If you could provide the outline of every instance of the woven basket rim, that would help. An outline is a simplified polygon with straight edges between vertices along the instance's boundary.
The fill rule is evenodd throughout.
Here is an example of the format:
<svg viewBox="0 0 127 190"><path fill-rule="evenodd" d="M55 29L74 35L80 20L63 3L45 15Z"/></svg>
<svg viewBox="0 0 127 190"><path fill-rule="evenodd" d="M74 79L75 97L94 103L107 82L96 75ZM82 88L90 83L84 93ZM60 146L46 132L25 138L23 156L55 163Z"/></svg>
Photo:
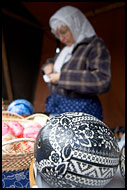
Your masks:
<svg viewBox="0 0 127 190"><path fill-rule="evenodd" d="M23 119L24 117L18 114L14 113L10 111L2 111L2 119L4 117L15 118L19 118Z"/></svg>
<svg viewBox="0 0 127 190"><path fill-rule="evenodd" d="M16 142L24 141L28 141L35 142L36 140L32 138L18 138L4 142L2 142L2 146Z"/></svg>
<svg viewBox="0 0 127 190"><path fill-rule="evenodd" d="M21 152L17 153L3 153L2 151L2 162L4 159L7 160L6 158L9 157L9 158L14 157L18 157L16 158L23 156L28 155L32 153L33 155L33 149L31 150L22 152L21 154Z"/></svg>
<svg viewBox="0 0 127 190"><path fill-rule="evenodd" d="M21 149L18 153L17 151L12 151L12 152L5 150L7 151L3 150L2 151L2 159L7 156L10 156L8 157L13 156L19 156L31 153L32 152L33 154L33 149L28 149L30 150L22 150L21 152ZM8 144L16 143L17 141L17 143L20 142L25 141L29 141L35 143L36 140L32 138L18 138L4 142L2 142L2 147L3 147Z"/></svg>
<svg viewBox="0 0 127 190"><path fill-rule="evenodd" d="M24 118L23 119L21 118L18 119L14 118L3 118L2 121L5 122L18 121L16 122L25 123L23 122L27 123L31 123L34 124L32 123L40 124L38 122L34 120L29 120L28 118L28 120Z"/></svg>
<svg viewBox="0 0 127 190"><path fill-rule="evenodd" d="M36 117L43 117L49 120L50 119L46 114L40 113L36 113L34 114L33 114L29 116L28 116L24 119L29 120L34 119Z"/></svg>

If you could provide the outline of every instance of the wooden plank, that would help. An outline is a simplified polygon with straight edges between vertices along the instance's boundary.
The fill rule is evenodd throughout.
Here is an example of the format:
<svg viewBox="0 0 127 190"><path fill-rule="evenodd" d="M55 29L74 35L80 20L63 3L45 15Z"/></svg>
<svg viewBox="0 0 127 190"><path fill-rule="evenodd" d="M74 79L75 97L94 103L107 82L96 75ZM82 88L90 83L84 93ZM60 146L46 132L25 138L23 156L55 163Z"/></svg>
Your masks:
<svg viewBox="0 0 127 190"><path fill-rule="evenodd" d="M2 63L4 75L5 80L5 84L7 89L8 100L11 102L13 99L13 95L12 90L11 81L9 73L8 64L7 58L5 45L3 31L2 32Z"/></svg>
<svg viewBox="0 0 127 190"><path fill-rule="evenodd" d="M19 21L23 22L32 26L41 30L45 29L42 27L44 26L41 26L30 21L22 17L17 15L14 13L10 11L7 11L7 10L3 8L2 10L2 14L3 13L13 18L18 20Z"/></svg>
<svg viewBox="0 0 127 190"><path fill-rule="evenodd" d="M112 3L112 4L98 9L94 9L96 10L86 12L85 14L87 17L91 17L104 13L115 9L120 8L125 6L125 2L115 2L117 3Z"/></svg>

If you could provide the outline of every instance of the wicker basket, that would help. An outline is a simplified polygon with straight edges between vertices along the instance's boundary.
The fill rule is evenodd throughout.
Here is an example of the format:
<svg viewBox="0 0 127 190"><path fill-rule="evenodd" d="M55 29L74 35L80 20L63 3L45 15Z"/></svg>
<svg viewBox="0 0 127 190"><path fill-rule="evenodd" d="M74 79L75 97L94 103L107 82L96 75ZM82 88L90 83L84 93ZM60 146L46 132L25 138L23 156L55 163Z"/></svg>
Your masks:
<svg viewBox="0 0 127 190"><path fill-rule="evenodd" d="M44 114L35 113L37 114L33 114L31 115L26 117L25 119L28 120L32 120L43 126L50 118L46 115Z"/></svg>
<svg viewBox="0 0 127 190"><path fill-rule="evenodd" d="M27 138L18 138L3 142L2 143L2 171L12 171L23 170L28 169L30 165L32 160L34 157L34 144L32 149L25 150L23 147L24 143L24 141L27 142L31 142L35 143L35 139ZM34 123L38 124L38 122L34 121L35 120L31 119L35 117L31 115L31 117L27 118L25 118L17 114L15 114L5 111L3 111L2 114L2 122L7 123L11 121L17 121L21 123L22 125L26 127L30 125L28 124L32 124ZM46 118L45 123L49 120L48 116L42 115L41 116ZM12 148L8 150L6 147L9 145Z"/></svg>
<svg viewBox="0 0 127 190"><path fill-rule="evenodd" d="M6 118L17 119L23 119L24 117L15 113L8 111L2 111L2 119L8 119Z"/></svg>
<svg viewBox="0 0 127 190"><path fill-rule="evenodd" d="M19 138L12 140L5 142L7 143L2 143L2 171L12 171L23 170L28 169L33 158L34 158L33 149L24 151L22 147L22 143L21 142L25 141L29 141L34 143L35 141L35 139L25 138ZM17 151L13 151L13 148L12 149L12 151L3 150L4 146L8 144L13 144L13 146L11 147L15 146L19 146L20 144L20 149Z"/></svg>
<svg viewBox="0 0 127 190"><path fill-rule="evenodd" d="M40 113L37 113L33 114L29 116L26 117L27 120L32 120L36 118L37 117L42 117L48 120L49 120L49 117L47 115Z"/></svg>

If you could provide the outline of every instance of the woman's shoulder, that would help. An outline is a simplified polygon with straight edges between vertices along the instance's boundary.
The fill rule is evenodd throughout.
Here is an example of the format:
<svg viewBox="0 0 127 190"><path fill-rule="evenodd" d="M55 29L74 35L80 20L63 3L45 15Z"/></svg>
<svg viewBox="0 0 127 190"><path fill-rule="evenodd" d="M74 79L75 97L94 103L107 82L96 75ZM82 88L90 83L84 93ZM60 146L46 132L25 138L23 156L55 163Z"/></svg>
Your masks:
<svg viewBox="0 0 127 190"><path fill-rule="evenodd" d="M96 35L93 36L88 38L83 39L82 41L77 44L73 50L73 54L76 50L82 49L86 49L88 47L93 46L98 42L100 41L101 43L101 38Z"/></svg>
<svg viewBox="0 0 127 190"><path fill-rule="evenodd" d="M103 43L104 41L102 38L97 35L94 35L94 36L87 38L83 39L79 44L87 44L94 43L98 42Z"/></svg>
<svg viewBox="0 0 127 190"><path fill-rule="evenodd" d="M75 52L80 51L85 52L83 51L87 49L89 52L90 49L97 48L95 47L99 45L101 47L105 47L105 43L103 39L100 37L96 35L93 36L89 38L86 38L76 45L72 52L72 54Z"/></svg>
<svg viewBox="0 0 127 190"><path fill-rule="evenodd" d="M100 37L96 35L93 36L89 38L85 38L84 40L81 40L83 41L78 44L77 43L77 47L79 46L83 46L81 47L83 48L87 46L91 47L89 46L95 46L99 44L101 45L99 46L103 46L105 44L104 40Z"/></svg>

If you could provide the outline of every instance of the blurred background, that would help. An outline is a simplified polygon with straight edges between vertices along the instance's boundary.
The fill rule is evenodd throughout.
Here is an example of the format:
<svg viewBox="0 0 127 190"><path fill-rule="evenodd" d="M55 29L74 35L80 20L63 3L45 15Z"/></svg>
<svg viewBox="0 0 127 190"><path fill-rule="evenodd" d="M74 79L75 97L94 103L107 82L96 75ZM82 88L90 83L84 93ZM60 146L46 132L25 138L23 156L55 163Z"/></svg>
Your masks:
<svg viewBox="0 0 127 190"><path fill-rule="evenodd" d="M117 126L125 126L125 2L116 2L111 2L33 2L7 3L2 5L2 97L5 103L8 104L16 99L22 98L26 99L32 103L36 112L44 112L45 102L47 96L49 95L48 86L43 80L40 70L41 67L45 62L47 58L54 56L55 51L57 44L55 37L51 34L49 26L49 19L56 10L65 5L71 5L80 9L87 17L95 29L97 34L104 39L105 43L109 50L111 55L112 81L110 91L99 96L104 110L104 121L110 128L114 128Z"/></svg>

